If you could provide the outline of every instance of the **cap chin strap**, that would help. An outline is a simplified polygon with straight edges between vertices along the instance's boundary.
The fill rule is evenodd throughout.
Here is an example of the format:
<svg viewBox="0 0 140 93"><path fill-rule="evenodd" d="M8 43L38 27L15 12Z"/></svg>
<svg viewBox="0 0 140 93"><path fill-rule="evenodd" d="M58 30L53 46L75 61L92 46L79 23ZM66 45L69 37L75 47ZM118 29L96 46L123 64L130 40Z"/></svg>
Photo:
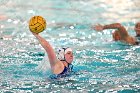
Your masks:
<svg viewBox="0 0 140 93"><path fill-rule="evenodd" d="M65 57L64 55L64 60L59 60L61 61L65 61L67 64L71 64L67 62L65 58Z"/></svg>
<svg viewBox="0 0 140 93"><path fill-rule="evenodd" d="M64 56L64 60L59 60L61 61L65 61L68 65L68 66L72 63L68 63L66 59L65 58L65 54Z"/></svg>
<svg viewBox="0 0 140 93"><path fill-rule="evenodd" d="M68 63L65 59L65 61L68 65L72 63Z"/></svg>

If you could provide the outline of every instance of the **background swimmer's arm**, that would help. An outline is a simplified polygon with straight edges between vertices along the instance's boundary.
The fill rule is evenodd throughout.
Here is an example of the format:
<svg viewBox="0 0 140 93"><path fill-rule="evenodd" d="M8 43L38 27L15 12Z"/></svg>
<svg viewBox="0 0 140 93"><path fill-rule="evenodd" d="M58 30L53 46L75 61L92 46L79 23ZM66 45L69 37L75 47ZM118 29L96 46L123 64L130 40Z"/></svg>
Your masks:
<svg viewBox="0 0 140 93"><path fill-rule="evenodd" d="M119 23L115 23L113 24L105 25L103 26L103 30L106 29L117 29L123 37L128 36L128 33L124 26L123 26Z"/></svg>
<svg viewBox="0 0 140 93"><path fill-rule="evenodd" d="M104 25L104 26L99 24L94 26L93 29L97 31L102 31L106 29L117 29L123 37L124 34L124 36L129 34L128 33L124 27L125 26L123 26L119 23L113 23L115 24Z"/></svg>
<svg viewBox="0 0 140 93"><path fill-rule="evenodd" d="M33 33L33 34L38 40L42 46L46 51L47 52L50 63L51 67L54 67L55 63L58 61L54 50L51 45L50 45L48 41L47 41L43 38L37 34Z"/></svg>

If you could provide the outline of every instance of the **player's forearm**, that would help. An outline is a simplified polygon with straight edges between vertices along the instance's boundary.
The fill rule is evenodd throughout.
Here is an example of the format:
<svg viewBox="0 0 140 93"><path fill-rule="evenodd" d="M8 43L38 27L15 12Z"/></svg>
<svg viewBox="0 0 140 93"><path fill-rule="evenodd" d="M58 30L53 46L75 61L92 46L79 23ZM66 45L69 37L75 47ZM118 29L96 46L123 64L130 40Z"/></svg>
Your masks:
<svg viewBox="0 0 140 93"><path fill-rule="evenodd" d="M52 65L53 63L53 66L56 60L56 56L55 52L53 48L50 44L50 43L40 36L38 35L34 36L36 37L42 46L46 51L48 55L49 59Z"/></svg>
<svg viewBox="0 0 140 93"><path fill-rule="evenodd" d="M51 50L52 52L53 50L53 49L49 42L45 40L45 39L38 35L34 36L36 37L42 46L47 52Z"/></svg>
<svg viewBox="0 0 140 93"><path fill-rule="evenodd" d="M45 40L45 39L38 35L35 35L35 36L38 40L44 49L47 50L47 46L48 48L50 46L49 42Z"/></svg>
<svg viewBox="0 0 140 93"><path fill-rule="evenodd" d="M103 29L117 29L119 32L122 38L124 38L128 37L128 33L124 26L123 26L119 23L113 23L115 24L111 24L103 26Z"/></svg>

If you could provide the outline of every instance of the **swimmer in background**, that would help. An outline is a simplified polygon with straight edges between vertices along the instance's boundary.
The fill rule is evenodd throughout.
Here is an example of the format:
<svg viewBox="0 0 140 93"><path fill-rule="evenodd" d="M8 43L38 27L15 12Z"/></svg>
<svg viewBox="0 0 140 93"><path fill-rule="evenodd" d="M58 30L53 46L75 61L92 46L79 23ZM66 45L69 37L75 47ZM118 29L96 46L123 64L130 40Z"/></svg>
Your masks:
<svg viewBox="0 0 140 93"><path fill-rule="evenodd" d="M61 76L59 77L64 76L67 74L71 72L73 67L71 63L72 63L73 59L73 53L71 48L65 48L59 49L58 54L58 59L55 52L53 48L48 41L47 41L38 34L32 32L32 33L37 39L45 50L47 52L51 68L52 72L56 75Z"/></svg>
<svg viewBox="0 0 140 93"><path fill-rule="evenodd" d="M99 24L94 26L93 29L97 31L102 31L106 29L116 29L112 34L113 40L115 41L119 41L129 44L134 45L138 45L140 42L140 23L136 23L134 30L135 30L136 34L136 36L134 37L130 36L127 31L126 28L119 23L114 23L112 24L104 25L104 26Z"/></svg>

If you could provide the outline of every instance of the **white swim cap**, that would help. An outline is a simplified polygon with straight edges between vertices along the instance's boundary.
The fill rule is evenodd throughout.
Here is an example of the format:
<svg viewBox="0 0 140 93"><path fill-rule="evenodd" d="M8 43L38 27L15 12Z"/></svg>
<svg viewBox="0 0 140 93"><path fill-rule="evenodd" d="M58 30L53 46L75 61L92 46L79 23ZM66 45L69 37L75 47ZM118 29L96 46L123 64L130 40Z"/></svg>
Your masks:
<svg viewBox="0 0 140 93"><path fill-rule="evenodd" d="M72 49L68 47L66 48L62 48L58 50L58 59L61 61L67 61L65 59L65 55L68 51L72 51Z"/></svg>

